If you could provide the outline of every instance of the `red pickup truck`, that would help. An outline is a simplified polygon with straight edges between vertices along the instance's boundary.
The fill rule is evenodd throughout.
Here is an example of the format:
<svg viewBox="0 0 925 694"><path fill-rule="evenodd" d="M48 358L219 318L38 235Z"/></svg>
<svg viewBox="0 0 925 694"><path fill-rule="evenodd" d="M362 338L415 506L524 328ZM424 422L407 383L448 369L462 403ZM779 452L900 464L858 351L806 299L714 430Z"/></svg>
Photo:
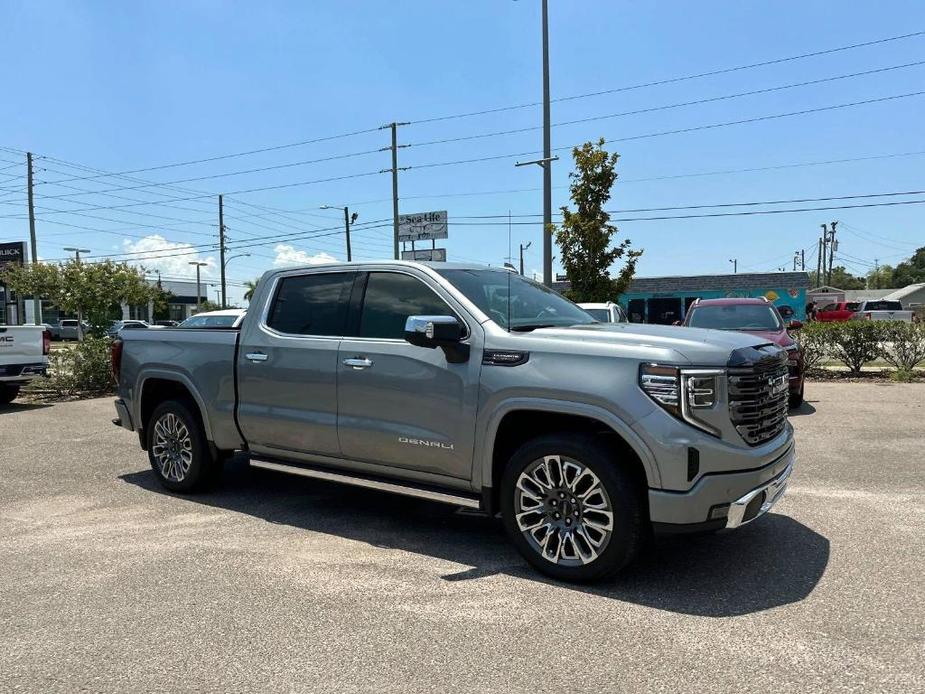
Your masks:
<svg viewBox="0 0 925 694"><path fill-rule="evenodd" d="M838 302L828 304L816 311L816 320L820 322L833 322L846 321L850 320L857 310L859 306L859 302Z"/></svg>

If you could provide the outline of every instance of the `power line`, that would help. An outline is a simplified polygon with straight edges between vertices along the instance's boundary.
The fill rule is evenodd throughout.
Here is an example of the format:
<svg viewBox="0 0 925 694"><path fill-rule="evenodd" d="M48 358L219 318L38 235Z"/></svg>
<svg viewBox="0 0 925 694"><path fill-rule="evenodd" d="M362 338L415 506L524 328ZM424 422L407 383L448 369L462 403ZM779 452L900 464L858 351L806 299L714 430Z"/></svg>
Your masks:
<svg viewBox="0 0 925 694"><path fill-rule="evenodd" d="M915 32L828 49L791 56L682 76L653 81L552 99L553 103L587 98L686 81L788 62L896 41L917 37L925 35L925 31ZM414 125L483 115L541 106L543 102L533 102L523 104L492 108L476 111L446 115L411 121L410 124Z"/></svg>
<svg viewBox="0 0 925 694"><path fill-rule="evenodd" d="M737 93L639 109L609 114L588 117L553 123L551 127L560 127L628 116L648 113L716 102L814 85L923 65L925 60L903 64L789 84ZM501 136L541 130L544 126L530 126L519 128L411 143L407 146L414 147L421 147Z"/></svg>

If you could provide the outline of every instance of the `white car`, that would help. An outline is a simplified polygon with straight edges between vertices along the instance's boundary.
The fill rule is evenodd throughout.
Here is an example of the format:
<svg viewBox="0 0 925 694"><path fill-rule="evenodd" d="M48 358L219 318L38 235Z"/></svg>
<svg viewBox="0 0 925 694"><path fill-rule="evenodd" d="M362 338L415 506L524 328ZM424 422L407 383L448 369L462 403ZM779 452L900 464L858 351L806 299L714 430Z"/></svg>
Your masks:
<svg viewBox="0 0 925 694"><path fill-rule="evenodd" d="M32 325L12 326L0 325L0 405L8 404L18 395L21 387L38 376L47 374L48 356L50 350L51 334L43 325Z"/></svg>
<svg viewBox="0 0 925 694"><path fill-rule="evenodd" d="M203 312L190 317L180 323L178 328L236 328L240 326L246 312L246 309L225 309L221 310Z"/></svg>
<svg viewBox="0 0 925 694"><path fill-rule="evenodd" d="M857 320L890 321L896 321L913 322L913 311L909 310L904 310L900 301L894 300L867 300L859 303L856 312L852 315L852 319Z"/></svg>
<svg viewBox="0 0 925 694"><path fill-rule="evenodd" d="M628 319L623 309L619 304L612 302L604 303L579 303L578 305L598 321L604 323L629 323Z"/></svg>

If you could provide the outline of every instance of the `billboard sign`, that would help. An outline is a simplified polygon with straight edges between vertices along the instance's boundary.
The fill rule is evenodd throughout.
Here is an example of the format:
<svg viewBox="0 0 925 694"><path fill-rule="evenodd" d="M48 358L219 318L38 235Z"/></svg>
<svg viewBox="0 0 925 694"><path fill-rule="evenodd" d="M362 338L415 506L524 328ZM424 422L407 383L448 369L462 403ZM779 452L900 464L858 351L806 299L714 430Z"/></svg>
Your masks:
<svg viewBox="0 0 925 694"><path fill-rule="evenodd" d="M431 249L422 249L402 252L402 260L420 261L447 262L447 252L445 248L433 248Z"/></svg>
<svg viewBox="0 0 925 694"><path fill-rule="evenodd" d="M448 238L447 219L447 211L434 211L430 212L399 215L399 221L398 240L402 242L412 242L424 240L443 239Z"/></svg>
<svg viewBox="0 0 925 694"><path fill-rule="evenodd" d="M11 265L23 265L26 259L26 246L25 242L9 242L5 243L0 243L0 271Z"/></svg>

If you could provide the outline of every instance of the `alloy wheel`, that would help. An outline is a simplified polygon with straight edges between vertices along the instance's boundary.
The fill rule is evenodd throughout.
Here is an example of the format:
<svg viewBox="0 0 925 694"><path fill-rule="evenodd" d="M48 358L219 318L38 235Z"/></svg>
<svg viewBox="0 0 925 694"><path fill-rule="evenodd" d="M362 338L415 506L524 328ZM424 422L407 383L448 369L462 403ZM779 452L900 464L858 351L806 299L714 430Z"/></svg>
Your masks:
<svg viewBox="0 0 925 694"><path fill-rule="evenodd" d="M182 420L175 414L171 412L165 412L154 424L152 452L155 461L160 472L165 479L176 482L182 482L185 478L193 461L193 444L189 430Z"/></svg>
<svg viewBox="0 0 925 694"><path fill-rule="evenodd" d="M559 566L581 566L591 563L604 551L613 533L613 508L607 492L597 475L581 462L559 455L547 455L530 463L519 476L516 483L514 507L517 526L531 547L546 560Z"/></svg>

